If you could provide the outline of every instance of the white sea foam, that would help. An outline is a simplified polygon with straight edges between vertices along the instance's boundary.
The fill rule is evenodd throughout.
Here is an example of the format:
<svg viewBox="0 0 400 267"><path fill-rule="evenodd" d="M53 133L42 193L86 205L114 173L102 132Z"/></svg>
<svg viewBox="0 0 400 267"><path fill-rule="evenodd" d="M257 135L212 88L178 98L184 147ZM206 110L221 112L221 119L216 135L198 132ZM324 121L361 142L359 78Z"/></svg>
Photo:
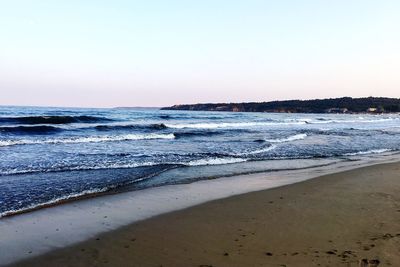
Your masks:
<svg viewBox="0 0 400 267"><path fill-rule="evenodd" d="M77 137L54 139L32 140L28 139L10 140L0 140L0 146L24 145L37 144L59 144L82 143L91 143L102 142L125 141L143 140L158 139L173 139L176 137L172 134L126 134L128 135L105 136L99 136Z"/></svg>
<svg viewBox="0 0 400 267"><path fill-rule="evenodd" d="M340 121L328 120L315 120L308 123L313 124L326 124L339 122Z"/></svg>
<svg viewBox="0 0 400 267"><path fill-rule="evenodd" d="M242 128L266 126L292 125L305 124L307 123L303 121L294 121L292 122L249 122L227 123L229 122L223 123L202 123L180 124L164 124L169 128L181 129L185 128L204 129L226 128Z"/></svg>
<svg viewBox="0 0 400 267"><path fill-rule="evenodd" d="M378 154L393 151L390 149L374 149L372 150L362 151L351 153L347 153L343 155L347 156L352 156L361 155L374 154Z"/></svg>
<svg viewBox="0 0 400 267"><path fill-rule="evenodd" d="M282 121L270 121L240 122L218 122L206 123L208 122L200 123L174 124L167 123L164 125L170 128L181 129L185 128L200 129L205 129L228 128L247 128L251 127L274 126L302 125L307 124L328 124L335 123L333 124L342 123L379 123L391 121L399 119L397 118L389 118L362 120L363 119L355 120L317 120L309 118L302 118L300 119L286 119Z"/></svg>
<svg viewBox="0 0 400 267"><path fill-rule="evenodd" d="M240 158L208 158L206 159L194 160L187 163L186 164L190 166L211 165L219 165L236 163L248 161L246 159Z"/></svg>
<svg viewBox="0 0 400 267"><path fill-rule="evenodd" d="M272 143L281 143L294 141L299 140L305 139L307 136L307 134L299 134L291 136L290 136L286 138L276 139L268 139L264 141L266 141Z"/></svg>
<svg viewBox="0 0 400 267"><path fill-rule="evenodd" d="M85 190L81 192L77 193L75 193L50 200L49 201L38 204L33 204L27 207L20 209L9 210L0 214L0 218L11 215L16 214L34 209L40 208L56 204L60 202L72 199L91 194L93 194L105 192L110 189L111 189L111 187L109 188L105 188L95 189Z"/></svg>
<svg viewBox="0 0 400 267"><path fill-rule="evenodd" d="M16 169L12 169L5 171L0 171L0 175L6 175L25 174L41 172L49 172L66 171L64 170L73 171L81 171L83 170L88 171L92 170L113 169L122 169L131 168L144 167L155 166L160 164L183 165L193 166L208 165L219 165L236 163L243 162L247 161L247 159L241 158L219 158L215 157L213 158L209 158L190 161L188 163L182 162L173 162L175 161L161 163L152 161L146 162L115 163L95 166L90 166L84 165L71 167L67 166L54 167L50 170L36 169L21 169L23 170ZM245 155L250 153L242 153Z"/></svg>
<svg viewBox="0 0 400 267"><path fill-rule="evenodd" d="M394 121L398 120L398 118L390 118L372 119L368 119L362 118L364 119L354 120L337 120L319 121L320 122L313 121L312 123L350 123L378 123Z"/></svg>
<svg viewBox="0 0 400 267"><path fill-rule="evenodd" d="M335 124L346 123L344 124L351 123L380 123L385 122L396 121L400 119L398 118L391 117L385 118L377 118L372 119L361 117L356 118L358 119L351 120L329 119L325 120L313 119L309 118L293 119L287 119L283 120L287 123L296 122L302 122L306 124Z"/></svg>
<svg viewBox="0 0 400 267"><path fill-rule="evenodd" d="M277 148L277 146L276 145L273 145L259 149L251 151L241 153L237 154L240 156L247 155L252 155L259 154L271 151Z"/></svg>
<svg viewBox="0 0 400 267"><path fill-rule="evenodd" d="M31 168L23 169L10 169L6 171L0 171L1 176L2 175L27 174L41 172L50 172L67 171L65 170L72 171L88 171L92 170L113 169L125 169L130 168L145 167L154 166L160 164L160 163L150 161L148 162L141 162L119 163L108 163L99 165L87 166L89 165L71 166L60 166L58 167L52 166L51 169L39 169L41 168L35 169ZM172 162L170 163L163 163L166 164L180 164Z"/></svg>

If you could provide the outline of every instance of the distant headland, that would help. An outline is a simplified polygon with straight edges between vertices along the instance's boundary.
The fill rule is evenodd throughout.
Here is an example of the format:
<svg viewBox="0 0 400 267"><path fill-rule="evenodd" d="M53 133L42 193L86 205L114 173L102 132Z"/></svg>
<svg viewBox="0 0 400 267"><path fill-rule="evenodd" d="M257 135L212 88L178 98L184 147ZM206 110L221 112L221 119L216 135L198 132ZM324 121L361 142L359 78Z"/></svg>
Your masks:
<svg viewBox="0 0 400 267"><path fill-rule="evenodd" d="M163 110L180 110L203 111L214 111L237 112L262 112L285 113L371 113L375 114L386 113L396 113L400 112L400 98L371 97L361 98L341 97L343 98L318 99L308 100L288 100L282 101L260 102L236 103L215 103L195 104L173 105L175 106L160 108Z"/></svg>

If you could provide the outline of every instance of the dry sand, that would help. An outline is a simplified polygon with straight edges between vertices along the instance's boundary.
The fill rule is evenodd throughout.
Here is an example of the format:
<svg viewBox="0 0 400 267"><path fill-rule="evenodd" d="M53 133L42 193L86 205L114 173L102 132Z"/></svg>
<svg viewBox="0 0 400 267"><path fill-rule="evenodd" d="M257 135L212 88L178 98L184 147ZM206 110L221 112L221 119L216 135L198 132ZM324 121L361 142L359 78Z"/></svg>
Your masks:
<svg viewBox="0 0 400 267"><path fill-rule="evenodd" d="M391 163L372 166L325 176L295 184L214 201L187 209L158 216L99 236L88 241L15 264L12 266L151 266L155 267L206 266L220 267L226 266L359 266L359 260L367 259L371 262L369 266L375 266L373 260L381 266L400 266L400 163Z"/></svg>

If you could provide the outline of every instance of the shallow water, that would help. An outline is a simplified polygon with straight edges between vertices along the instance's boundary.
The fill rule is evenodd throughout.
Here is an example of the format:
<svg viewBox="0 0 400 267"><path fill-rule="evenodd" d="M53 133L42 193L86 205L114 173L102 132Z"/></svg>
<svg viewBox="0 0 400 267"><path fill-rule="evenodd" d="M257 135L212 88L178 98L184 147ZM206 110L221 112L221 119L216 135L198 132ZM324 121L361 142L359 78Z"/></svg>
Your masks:
<svg viewBox="0 0 400 267"><path fill-rule="evenodd" d="M98 192L132 190L246 173L306 168L334 164L360 157L373 157L377 154L400 151L400 115L275 114L261 113L192 112L184 111L162 111L155 109L96 109L0 107L0 214L4 215L70 198Z"/></svg>

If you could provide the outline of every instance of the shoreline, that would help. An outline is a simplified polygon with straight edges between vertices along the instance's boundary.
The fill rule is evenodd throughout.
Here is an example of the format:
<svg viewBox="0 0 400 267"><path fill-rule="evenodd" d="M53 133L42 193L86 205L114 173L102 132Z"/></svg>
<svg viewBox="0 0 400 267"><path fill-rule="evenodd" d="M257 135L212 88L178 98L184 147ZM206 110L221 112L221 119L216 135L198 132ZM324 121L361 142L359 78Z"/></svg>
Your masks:
<svg viewBox="0 0 400 267"><path fill-rule="evenodd" d="M242 173L238 174L229 174L217 176L204 177L198 178L194 178L190 180L179 182L171 184L166 184L130 190L130 185L120 186L122 187L111 188L104 190L92 190L94 191L89 193L83 192L72 195L65 198L56 199L29 207L18 210L11 210L4 212L0 213L0 219L5 218L16 216L53 207L56 207L60 205L68 204L83 200L96 198L98 197L123 193L130 192L145 190L158 187L178 185L190 184L206 180L210 180L240 176L252 175L270 173L276 172L295 171L299 171L316 168L322 168L340 163L351 162L353 161L349 159L347 160L325 163L319 165L315 165L307 166L296 168L278 169L262 170L256 170ZM183 166L186 168L193 166ZM395 155L398 153L394 153L391 155ZM166 171L173 170L170 169Z"/></svg>
<svg viewBox="0 0 400 267"><path fill-rule="evenodd" d="M233 174L228 173L215 176L202 177L189 179L181 182L172 183L168 183L160 185L134 189L130 189L131 185L130 184L118 187L89 190L64 197L53 199L43 203L37 204L24 208L16 210L10 210L0 213L0 219L16 216L53 207L56 207L60 205L68 204L87 199L91 199L103 196L112 195L129 192L145 190L158 187L178 185L186 184L190 184L205 180L211 180L231 177L271 173L278 172L297 171L301 171L309 169L322 168L344 163L344 164L353 162L364 161L368 160L365 157L356 159L350 157L364 156L364 154L355 153L354 155L347 155L347 158L337 157L333 157L331 162L323 163L315 165L305 165L301 167L291 167L279 169L260 169L262 170L254 169L249 171ZM383 157L400 156L400 152L396 151L389 151L391 150L378 153L369 153L365 154L369 156L373 155L379 158ZM182 166L172 168L151 176L153 177L182 167L186 168L190 168L194 166ZM239 164L245 164L257 162L269 162L269 160L265 160L261 161L248 161L230 164L226 164L223 166ZM299 160L313 160L305 158ZM220 165L210 165L213 166L222 166ZM296 159L288 159L293 161ZM322 160L323 158L318 159Z"/></svg>
<svg viewBox="0 0 400 267"><path fill-rule="evenodd" d="M114 231L131 224L162 214L173 212L215 200L238 196L246 193L290 185L332 173L342 172L357 168L382 163L377 160L371 160L366 162L355 162L351 165L344 164L330 168L319 168L303 171L290 171L279 173L266 173L223 178L209 181L205 180L189 184L174 185L104 196L73 202L20 215L0 219L0 232L5 233L4 237L0 242L0 248L6 252L1 255L0 263L7 264L67 247L92 238L100 234ZM394 157L385 161L398 161L398 157ZM133 203L138 206L132 207Z"/></svg>

